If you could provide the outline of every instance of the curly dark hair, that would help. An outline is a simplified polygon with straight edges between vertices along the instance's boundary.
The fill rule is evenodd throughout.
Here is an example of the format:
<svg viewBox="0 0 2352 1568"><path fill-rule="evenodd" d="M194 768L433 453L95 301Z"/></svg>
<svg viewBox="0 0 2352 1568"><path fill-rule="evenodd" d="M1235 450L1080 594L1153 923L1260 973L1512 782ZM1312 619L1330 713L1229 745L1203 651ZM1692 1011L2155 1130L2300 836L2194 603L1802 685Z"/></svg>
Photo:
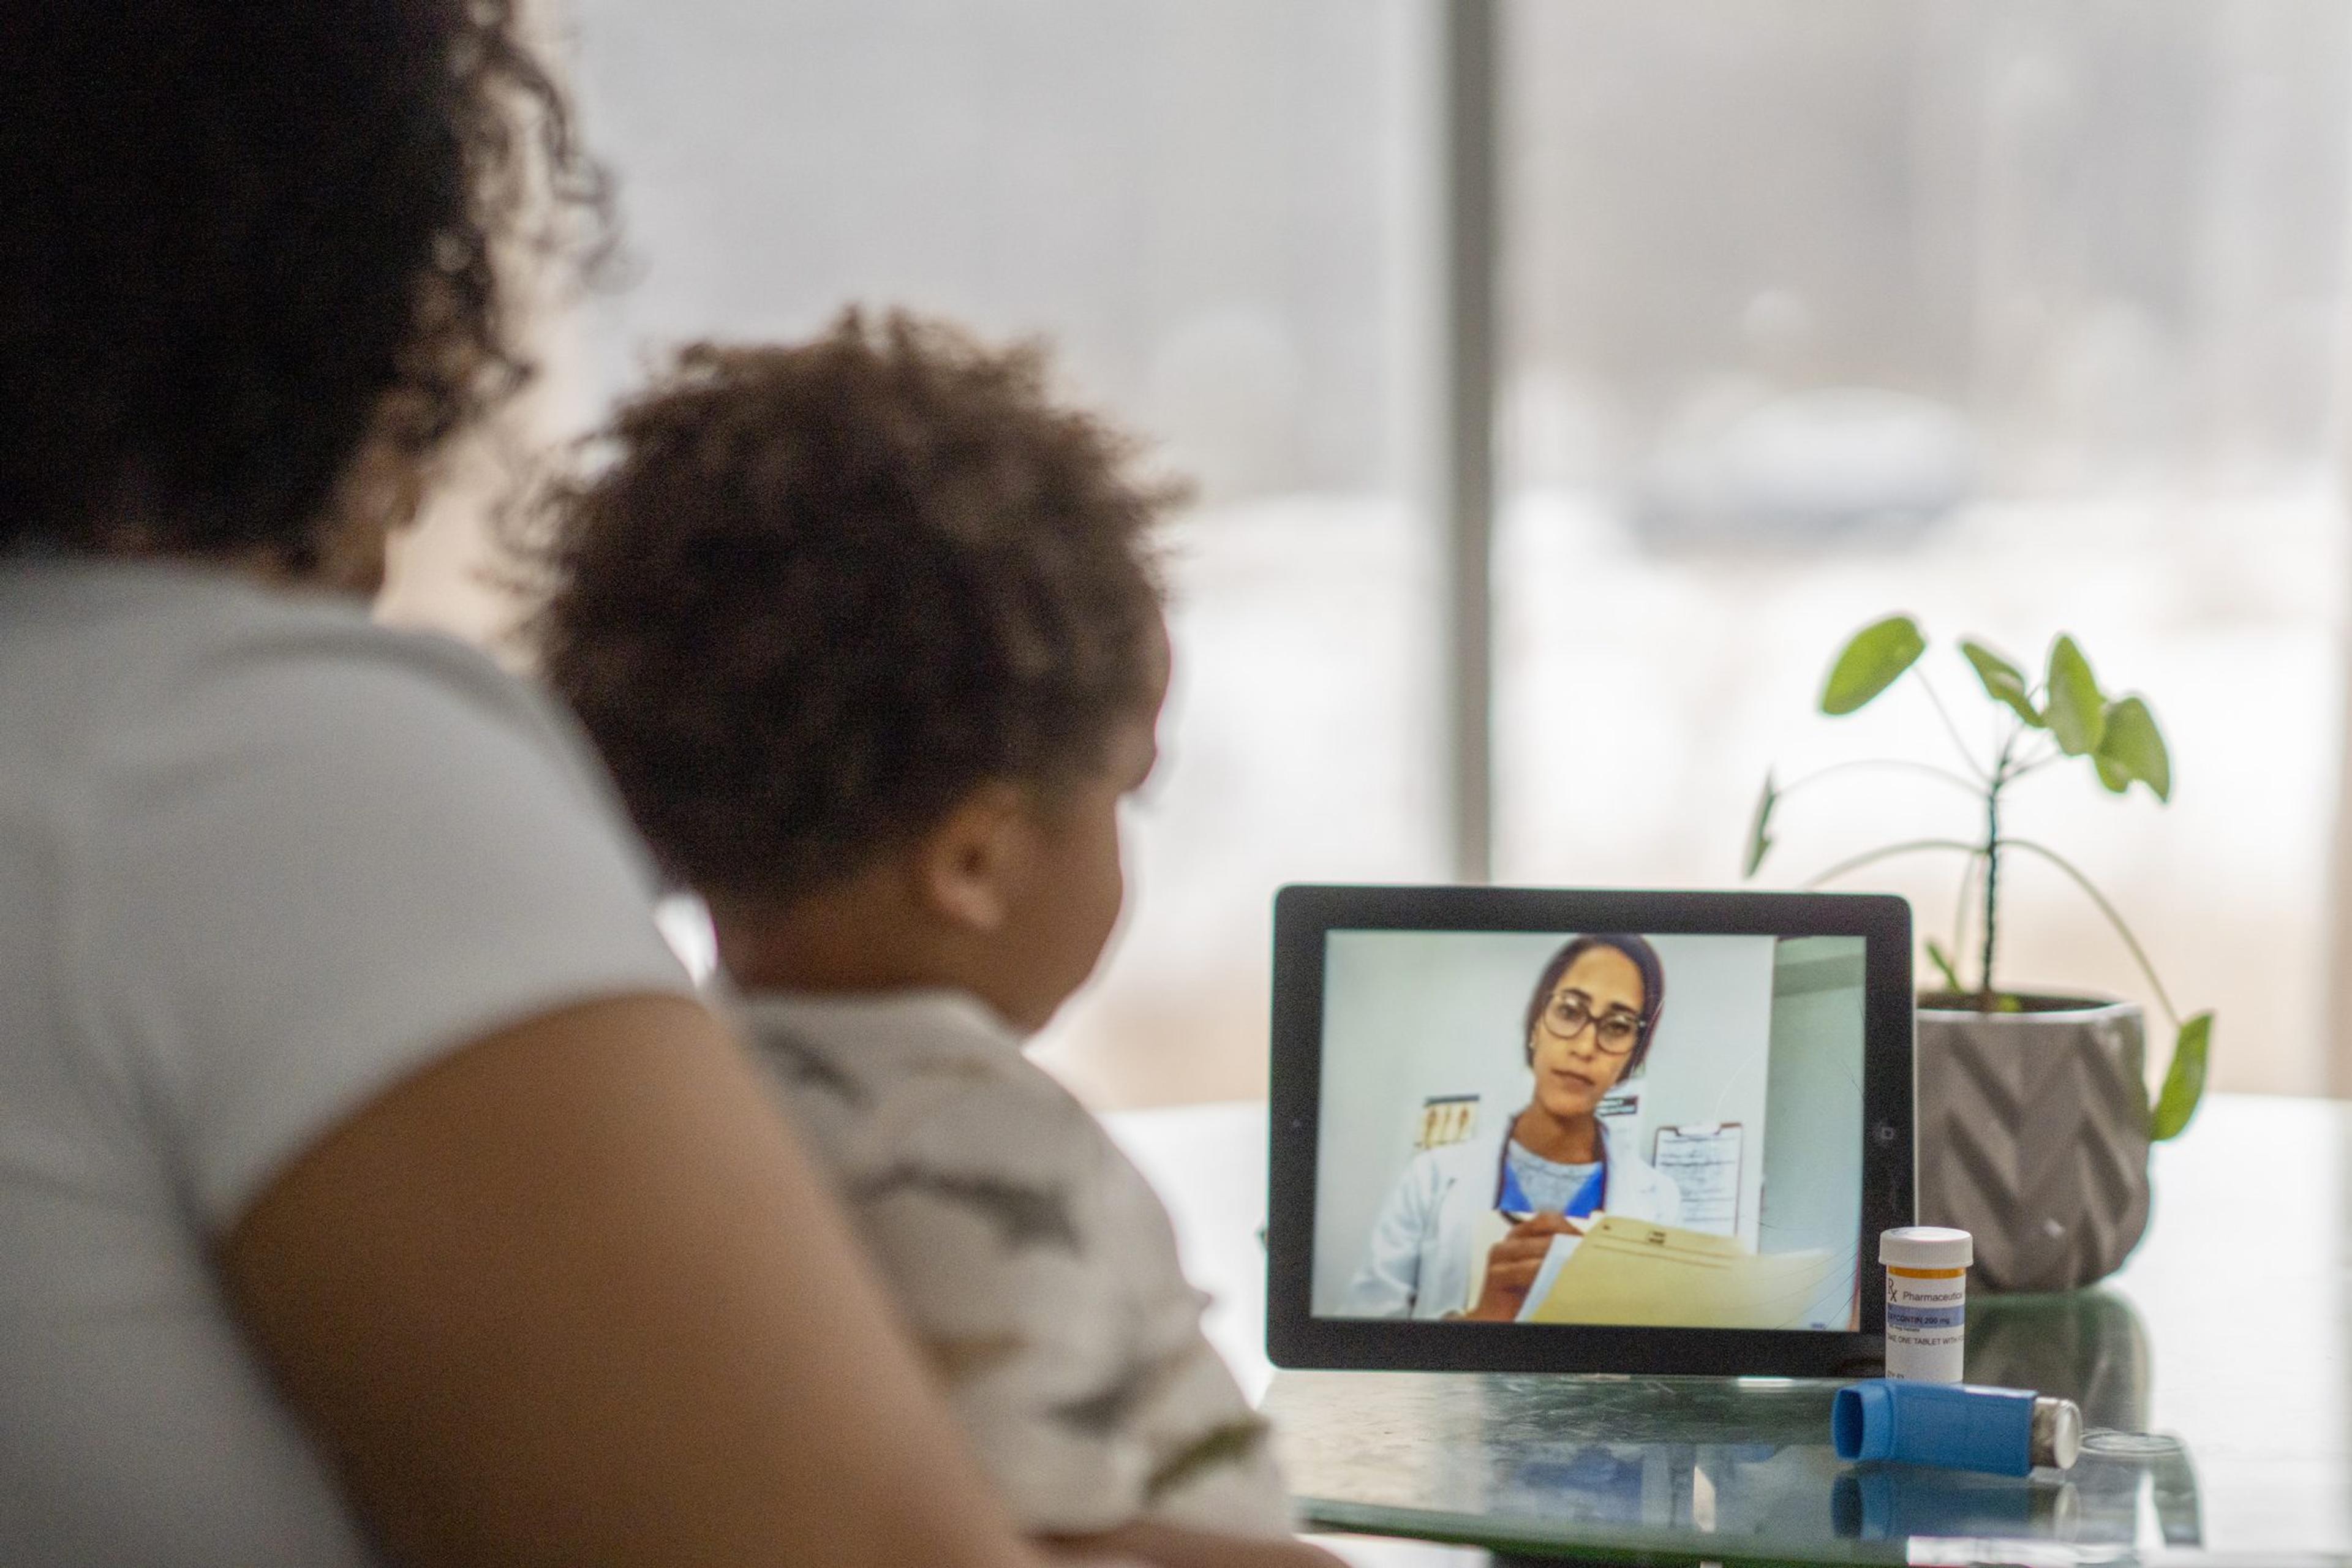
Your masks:
<svg viewBox="0 0 2352 1568"><path fill-rule="evenodd" d="M530 625L549 682L570 702L604 753L636 823L671 874L704 892L767 902L791 900L930 828L976 785L996 779L1055 787L1098 765L1116 723L1157 689L1160 595L1150 530L1174 491L1132 473L1133 446L1094 418L1049 399L1043 351L1032 344L994 353L949 326L894 312L877 324L853 310L818 339L793 347L690 346L653 388L623 406L604 436L610 465L557 492L543 554L551 593Z"/></svg>
<svg viewBox="0 0 2352 1568"><path fill-rule="evenodd" d="M512 0L0 0L0 548L253 558L312 573L348 528L390 522L430 454L529 376L497 273L501 254L591 235L584 252L601 249L607 230L604 179L576 146L564 98L522 42ZM363 448L390 481L366 498L349 480Z"/></svg>

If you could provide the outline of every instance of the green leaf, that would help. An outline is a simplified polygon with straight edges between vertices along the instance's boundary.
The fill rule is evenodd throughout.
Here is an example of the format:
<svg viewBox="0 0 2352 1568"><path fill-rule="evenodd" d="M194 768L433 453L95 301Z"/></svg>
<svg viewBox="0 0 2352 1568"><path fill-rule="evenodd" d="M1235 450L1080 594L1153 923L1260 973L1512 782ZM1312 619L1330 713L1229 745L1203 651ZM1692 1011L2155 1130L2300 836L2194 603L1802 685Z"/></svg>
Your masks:
<svg viewBox="0 0 2352 1568"><path fill-rule="evenodd" d="M1941 975L1948 992L1957 994L1963 994L1968 990L1958 974L1956 962L1934 938L1928 938L1926 943L1927 956Z"/></svg>
<svg viewBox="0 0 2352 1568"><path fill-rule="evenodd" d="M1837 717L1855 711L1884 691L1915 664L1927 648L1926 641L1916 621L1908 616L1894 616L1865 627L1851 638L1832 667L1819 703L1823 713Z"/></svg>
<svg viewBox="0 0 2352 1568"><path fill-rule="evenodd" d="M2066 754L2079 756L2095 752L2103 738L2105 721L2105 704L2087 661L2070 636L2058 637L2049 657L2047 725Z"/></svg>
<svg viewBox="0 0 2352 1568"><path fill-rule="evenodd" d="M2205 1085L2211 1033L2215 1019L2209 1010L2193 1016L2181 1026L2152 1120L2151 1137L2158 1142L2174 1138L2188 1126L2198 1107Z"/></svg>
<svg viewBox="0 0 2352 1568"><path fill-rule="evenodd" d="M2144 700L2135 694L2107 705L2105 710L2105 728L2095 755L2103 782L2119 795L2135 780L2145 784L2159 801L2168 802L2171 784L2168 751L2152 713Z"/></svg>
<svg viewBox="0 0 2352 1568"><path fill-rule="evenodd" d="M1771 773L1768 771L1751 821L1743 871L1743 879L1752 879L1757 873L1774 841L1769 835L1769 828L1779 797Z"/></svg>
<svg viewBox="0 0 2352 1568"><path fill-rule="evenodd" d="M1974 640L1962 640L1960 649L1976 672L1989 696L2011 708L2030 728L2045 728L2044 718L2032 703L2023 672L2009 659Z"/></svg>

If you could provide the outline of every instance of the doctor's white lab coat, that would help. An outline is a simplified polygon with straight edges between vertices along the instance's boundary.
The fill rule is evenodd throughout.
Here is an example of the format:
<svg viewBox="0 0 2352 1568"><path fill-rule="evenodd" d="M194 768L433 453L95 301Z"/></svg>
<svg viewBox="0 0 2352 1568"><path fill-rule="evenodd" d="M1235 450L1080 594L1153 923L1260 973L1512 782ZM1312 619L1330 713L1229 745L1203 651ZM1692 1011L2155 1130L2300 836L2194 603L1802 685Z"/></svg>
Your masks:
<svg viewBox="0 0 2352 1568"><path fill-rule="evenodd" d="M1364 1264L1349 1285L1344 1310L1353 1317L1435 1319L1465 1310L1472 1284L1474 1229L1480 1215L1494 1211L1501 1152L1515 1117L1496 1129L1450 1146L1422 1152L1409 1163L1375 1219ZM1679 1224L1683 1214L1680 1190L1630 1147L1619 1148L1602 1130L1602 1158L1608 1171L1602 1213L1667 1225Z"/></svg>

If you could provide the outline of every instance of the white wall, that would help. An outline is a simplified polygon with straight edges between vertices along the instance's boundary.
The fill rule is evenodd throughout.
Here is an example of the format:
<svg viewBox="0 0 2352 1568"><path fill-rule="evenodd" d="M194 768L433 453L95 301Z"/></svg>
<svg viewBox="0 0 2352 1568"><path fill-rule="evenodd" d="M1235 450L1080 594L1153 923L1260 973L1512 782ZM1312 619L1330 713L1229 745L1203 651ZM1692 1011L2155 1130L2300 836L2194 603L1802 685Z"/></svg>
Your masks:
<svg viewBox="0 0 2352 1568"><path fill-rule="evenodd" d="M1480 1130L1516 1114L1528 1100L1531 1081L1523 1057L1524 1008L1543 965L1571 933L1333 931L1328 941L1313 1310L1334 1312L1361 1259L1374 1214L1411 1157L1420 1106L1430 1096L1469 1093L1480 1096ZM1666 1000L1642 1084L1638 1149L1647 1157L1656 1128L1738 1121L1745 1126L1738 1236L1753 1247L1757 1242L1767 1129L1767 1068L1776 941L1770 936L1663 936L1653 938L1666 973Z"/></svg>
<svg viewBox="0 0 2352 1568"><path fill-rule="evenodd" d="M1780 1252L1818 1247L1850 1254L1859 1242L1864 1127L1862 1084L1864 1028L1864 957L1861 938L1821 936L1781 942L1773 1010L1761 1251Z"/></svg>

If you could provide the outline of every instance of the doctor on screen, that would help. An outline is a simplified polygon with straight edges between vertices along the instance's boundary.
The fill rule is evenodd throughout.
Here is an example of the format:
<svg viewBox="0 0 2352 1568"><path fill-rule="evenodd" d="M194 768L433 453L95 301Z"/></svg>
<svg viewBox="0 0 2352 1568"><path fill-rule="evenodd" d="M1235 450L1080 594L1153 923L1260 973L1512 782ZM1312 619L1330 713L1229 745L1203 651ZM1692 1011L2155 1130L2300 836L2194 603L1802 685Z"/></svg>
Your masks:
<svg viewBox="0 0 2352 1568"><path fill-rule="evenodd" d="M1676 1185L1630 1148L1612 1145L1596 1115L1603 1096L1646 1058L1664 1000L1664 970L1653 945L1638 934L1586 934L1570 941L1544 966L1527 1005L1524 1050L1535 1079L1532 1100L1507 1125L1456 1144L1422 1152L1409 1164L1375 1219L1365 1263L1349 1285L1347 1310L1366 1317L1510 1321L1517 1316L1556 1235L1579 1235L1601 1213L1665 1224L1679 1223L1683 1204ZM1482 1261L1472 1258L1482 1216L1498 1212L1517 1221Z"/></svg>

